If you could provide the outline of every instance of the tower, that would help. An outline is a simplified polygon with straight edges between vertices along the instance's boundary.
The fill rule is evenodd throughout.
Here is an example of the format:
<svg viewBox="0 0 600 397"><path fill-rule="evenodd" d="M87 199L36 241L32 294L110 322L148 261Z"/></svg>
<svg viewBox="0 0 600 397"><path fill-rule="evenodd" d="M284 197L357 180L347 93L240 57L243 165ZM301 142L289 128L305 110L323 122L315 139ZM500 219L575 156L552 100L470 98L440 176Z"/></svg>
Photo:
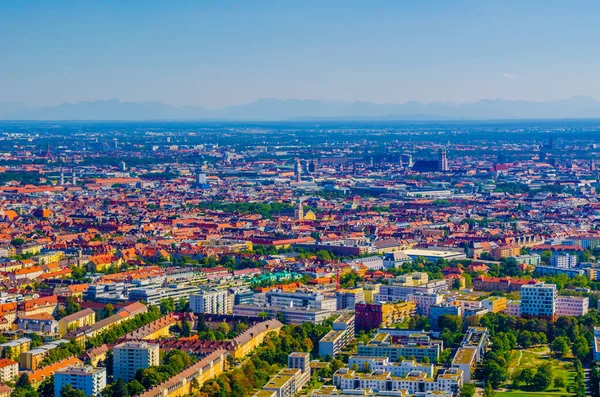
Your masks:
<svg viewBox="0 0 600 397"><path fill-rule="evenodd" d="M301 177L302 167L300 159L296 159L295 172L296 178L296 182L299 183L301 182Z"/></svg>
<svg viewBox="0 0 600 397"><path fill-rule="evenodd" d="M59 185L60 184L62 187L65 183L64 178L64 172L63 168L61 168L60 177Z"/></svg>
<svg viewBox="0 0 600 397"><path fill-rule="evenodd" d="M438 152L438 163L439 171L445 172L449 170L447 157L446 150L445 148L440 148Z"/></svg>
<svg viewBox="0 0 600 397"><path fill-rule="evenodd" d="M72 185L76 185L77 179L75 170L73 168L72 173Z"/></svg>
<svg viewBox="0 0 600 397"><path fill-rule="evenodd" d="M126 169L126 165L125 161L122 161L120 165L121 165L121 171L124 172L125 172L127 168Z"/></svg>
<svg viewBox="0 0 600 397"><path fill-rule="evenodd" d="M295 213L296 219L300 220L304 219L304 214L303 209L302 200L300 197L297 202L297 207Z"/></svg>

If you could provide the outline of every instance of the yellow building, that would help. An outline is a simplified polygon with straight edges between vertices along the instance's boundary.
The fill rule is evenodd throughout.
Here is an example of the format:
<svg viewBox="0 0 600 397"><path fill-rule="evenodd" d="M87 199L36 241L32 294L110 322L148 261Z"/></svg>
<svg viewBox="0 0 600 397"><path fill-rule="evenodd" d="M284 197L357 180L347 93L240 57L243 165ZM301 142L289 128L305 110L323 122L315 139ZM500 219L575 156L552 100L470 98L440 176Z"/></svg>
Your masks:
<svg viewBox="0 0 600 397"><path fill-rule="evenodd" d="M381 307L382 315L382 321L380 327L385 328L402 321L407 317L413 315L416 310L416 303L412 301L406 301L408 302L388 303L383 303Z"/></svg>
<svg viewBox="0 0 600 397"><path fill-rule="evenodd" d="M0 352L8 358L14 360L18 360L21 354L22 353L30 350L31 339L27 338L21 338L14 340L1 344L0 345ZM4 351L7 350L7 353Z"/></svg>
<svg viewBox="0 0 600 397"><path fill-rule="evenodd" d="M484 308L491 312L496 313L506 310L507 306L507 299L504 297L492 296L481 301L483 309Z"/></svg>
<svg viewBox="0 0 600 397"><path fill-rule="evenodd" d="M88 308L64 317L58 321L59 328L59 332L61 337L65 336L68 332L76 329L81 327L91 325L95 323L95 314L94 310Z"/></svg>
<svg viewBox="0 0 600 397"><path fill-rule="evenodd" d="M373 303L375 294L379 293L380 288L380 284L365 284L363 287L364 299L366 303Z"/></svg>
<svg viewBox="0 0 600 397"><path fill-rule="evenodd" d="M54 252L43 253L45 254L40 254L32 258L33 259L37 261L39 265L45 265L53 263L57 263L63 259L65 254L61 251L52 251Z"/></svg>
<svg viewBox="0 0 600 397"><path fill-rule="evenodd" d="M429 283L429 278L427 273L423 272L415 272L409 273L404 275L398 276L394 282L397 284L401 284L407 286L417 286Z"/></svg>
<svg viewBox="0 0 600 397"><path fill-rule="evenodd" d="M272 319L260 323L250 328L246 331L232 340L232 347L229 353L235 359L241 359L245 357L261 345L267 335L273 332L278 332L283 325L279 320Z"/></svg>
<svg viewBox="0 0 600 397"><path fill-rule="evenodd" d="M197 394L205 382L218 376L226 371L226 356L227 352L224 350L217 350L200 360L196 363L180 373L175 375L166 381L161 383L139 395L139 397L182 397ZM193 384L193 380L197 382L196 389Z"/></svg>

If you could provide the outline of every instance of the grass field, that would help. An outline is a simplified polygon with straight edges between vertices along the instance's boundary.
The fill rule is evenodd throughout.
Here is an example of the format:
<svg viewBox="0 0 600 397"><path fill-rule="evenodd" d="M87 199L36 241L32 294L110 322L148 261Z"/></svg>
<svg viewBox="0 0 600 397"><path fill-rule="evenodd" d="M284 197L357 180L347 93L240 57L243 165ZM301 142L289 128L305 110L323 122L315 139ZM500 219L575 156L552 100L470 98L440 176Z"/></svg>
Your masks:
<svg viewBox="0 0 600 397"><path fill-rule="evenodd" d="M532 368L535 370L544 363L551 363L555 377L559 376L565 379L567 385L573 382L575 374L574 368L572 362L559 360L552 357L547 346L543 346L522 350L512 350L509 364L509 372L512 373L516 369ZM565 388L558 389L551 386L544 391L537 392L517 389L509 389L506 391L497 391L497 397L522 397L567 396L572 394L567 392ZM505 386L510 388L510 383Z"/></svg>

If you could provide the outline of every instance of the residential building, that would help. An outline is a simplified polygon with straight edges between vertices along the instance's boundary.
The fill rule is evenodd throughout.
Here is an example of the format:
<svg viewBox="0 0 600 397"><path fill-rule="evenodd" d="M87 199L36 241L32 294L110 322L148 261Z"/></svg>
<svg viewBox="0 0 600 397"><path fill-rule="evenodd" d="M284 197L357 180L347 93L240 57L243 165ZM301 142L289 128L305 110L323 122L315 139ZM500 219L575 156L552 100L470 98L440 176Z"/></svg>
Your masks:
<svg viewBox="0 0 600 397"><path fill-rule="evenodd" d="M441 304L443 300L443 295L435 293L431 294L419 293L412 293L407 296L407 301L411 301L415 302L416 306L416 314L422 315L428 317L430 313L430 307L433 305Z"/></svg>
<svg viewBox="0 0 600 397"><path fill-rule="evenodd" d="M443 315L450 315L461 316L462 314L461 306L448 303L443 303L439 304L430 306L430 311L429 320L430 318L431 329L437 331L441 330L438 324L439 317Z"/></svg>
<svg viewBox="0 0 600 397"><path fill-rule="evenodd" d="M64 386L69 385L84 392L86 397L99 395L102 390L106 387L106 368L96 368L89 366L76 366L57 371L54 375L54 390L55 396L60 396L61 391Z"/></svg>
<svg viewBox="0 0 600 397"><path fill-rule="evenodd" d="M19 374L19 363L16 361L3 358L5 359L0 359L0 382L5 383L14 381Z"/></svg>
<svg viewBox="0 0 600 397"><path fill-rule="evenodd" d="M551 257L550 262L551 266L555 267L564 268L572 268L577 266L577 259L578 259L577 255L572 254L568 253L562 254L564 253L553 253Z"/></svg>
<svg viewBox="0 0 600 397"><path fill-rule="evenodd" d="M521 317L528 318L543 318L552 321L556 319L556 304L557 292L556 285L544 283L533 284L535 285L524 285L521 289L521 303L520 307Z"/></svg>
<svg viewBox="0 0 600 397"><path fill-rule="evenodd" d="M520 317L521 315L521 309L520 311L521 301L519 300L507 300L506 308L504 312L506 314L510 316Z"/></svg>
<svg viewBox="0 0 600 397"><path fill-rule="evenodd" d="M556 317L569 316L582 316L588 313L589 307L589 297L572 296L558 296L556 299Z"/></svg>
<svg viewBox="0 0 600 397"><path fill-rule="evenodd" d="M505 297L492 296L481 301L482 308L486 309L490 312L495 313L502 312L506 310L507 300Z"/></svg>
<svg viewBox="0 0 600 397"><path fill-rule="evenodd" d="M52 335L58 333L59 329L58 322L50 315L44 312L33 315L26 316L22 316L18 318L18 329L24 331L29 331L39 333Z"/></svg>
<svg viewBox="0 0 600 397"><path fill-rule="evenodd" d="M356 319L356 330L369 330L382 327L386 327L397 322L402 321L405 317L409 316L415 312L416 308L416 303L411 301L409 302L387 303L375 303L371 304L365 303L359 303L355 305Z"/></svg>
<svg viewBox="0 0 600 397"><path fill-rule="evenodd" d="M95 322L95 313L93 309L88 308L66 316L62 318L58 322L58 326L60 335L63 336L67 334L68 332L78 328L94 324Z"/></svg>
<svg viewBox="0 0 600 397"><path fill-rule="evenodd" d="M358 348L358 355L362 356L383 357L389 357L389 360L397 362L402 357L413 357L421 362L424 357L428 357L431 362L436 362L443 348L443 341L436 340L432 340L426 335L420 334L415 337L411 337L394 341L390 334L378 333L374 337L369 343L365 344L359 343Z"/></svg>
<svg viewBox="0 0 600 397"><path fill-rule="evenodd" d="M113 367L114 379L121 378L127 382L133 380L138 369L142 369L159 365L159 345L148 343L143 340L138 342L127 342L115 346L113 350Z"/></svg>
<svg viewBox="0 0 600 397"><path fill-rule="evenodd" d="M332 330L327 333L319 342L319 353L322 358L328 356L333 357L340 353L341 349L350 341L354 339L355 321L355 316L351 314L342 314L332 323Z"/></svg>
<svg viewBox="0 0 600 397"><path fill-rule="evenodd" d="M192 311L197 314L203 313L218 314L226 314L230 313L228 294L227 290L202 290L195 294L191 295L189 306Z"/></svg>
<svg viewBox="0 0 600 397"><path fill-rule="evenodd" d="M424 372L428 378L433 378L435 365L430 363L431 364L420 363L414 360L403 360L399 362L391 362L388 357L380 357L358 356L353 355L349 357L348 365L351 369L355 364L362 372L389 372L392 376L399 377L403 377L412 372Z"/></svg>
<svg viewBox="0 0 600 397"><path fill-rule="evenodd" d="M355 304L364 301L364 293L362 288L354 288L350 289L341 289L336 292L336 302L337 310L342 310L347 309L354 310Z"/></svg>
<svg viewBox="0 0 600 397"><path fill-rule="evenodd" d="M275 318L281 316L283 321L288 324L301 324L305 322L309 322L319 324L335 314L335 311L322 309L288 307L274 306L265 306L245 304L233 306L233 315L242 316L257 316L262 313L266 313L271 318Z"/></svg>

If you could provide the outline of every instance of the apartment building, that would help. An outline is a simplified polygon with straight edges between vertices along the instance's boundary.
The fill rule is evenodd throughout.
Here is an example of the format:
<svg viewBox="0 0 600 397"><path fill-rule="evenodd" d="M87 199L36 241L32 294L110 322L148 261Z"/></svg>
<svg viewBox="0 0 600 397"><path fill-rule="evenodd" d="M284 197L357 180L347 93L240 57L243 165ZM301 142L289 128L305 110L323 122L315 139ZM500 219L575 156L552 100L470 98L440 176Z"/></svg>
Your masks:
<svg viewBox="0 0 600 397"><path fill-rule="evenodd" d="M54 388L55 396L60 396L61 391L64 386L69 385L84 392L86 397L99 395L102 390L106 387L106 368L96 368L89 366L76 366L57 371L54 375Z"/></svg>
<svg viewBox="0 0 600 397"><path fill-rule="evenodd" d="M256 294L254 296L254 304L261 306L273 306L286 307L307 308L328 310L333 312L337 310L337 300L335 299L326 298L322 293L310 291L297 291L293 292L280 290L273 290L268 292Z"/></svg>
<svg viewBox="0 0 600 397"><path fill-rule="evenodd" d="M233 306L233 315L242 316L257 316L261 313L266 313L271 318L275 318L279 315L283 316L283 321L288 324L301 324L305 322L309 322L317 324L321 323L333 315L336 311L320 309L273 306L263 306L252 304L242 304Z"/></svg>
<svg viewBox="0 0 600 397"><path fill-rule="evenodd" d="M133 380L138 369L159 365L159 345L140 341L136 342L127 342L115 346L113 350L113 365L114 379L121 378L127 382Z"/></svg>
<svg viewBox="0 0 600 397"><path fill-rule="evenodd" d="M431 329L437 331L441 330L438 324L439 318L443 315L453 315L460 316L462 315L462 311L460 306L447 303L443 303L439 304L430 306L430 313L429 317L431 326Z"/></svg>
<svg viewBox="0 0 600 397"><path fill-rule="evenodd" d="M569 296L558 296L556 299L556 317L569 316L582 316L588 313L589 307L589 297Z"/></svg>
<svg viewBox="0 0 600 397"><path fill-rule="evenodd" d="M336 292L336 304L337 310L342 310L347 309L354 310L356 304L364 301L364 292L362 288L354 288L350 289L341 289Z"/></svg>
<svg viewBox="0 0 600 397"><path fill-rule="evenodd" d="M350 341L354 338L355 320L355 316L351 314L343 314L334 321L332 325L332 330L327 333L319 342L319 353L323 358L327 356L333 357L340 353L341 349Z"/></svg>
<svg viewBox="0 0 600 397"><path fill-rule="evenodd" d="M401 321L406 317L412 315L416 310L416 304L412 301L407 302L389 303L374 303L370 304L366 303L359 303L355 305L356 319L356 330L369 330L382 327L386 327L397 322Z"/></svg>
<svg viewBox="0 0 600 397"><path fill-rule="evenodd" d="M69 331L85 326L91 325L95 323L95 313L93 309L88 308L64 317L58 321L58 327L60 335L62 336L66 335Z"/></svg>
<svg viewBox="0 0 600 397"><path fill-rule="evenodd" d="M218 314L227 314L231 312L231 308L230 308L227 290L202 290L197 293L190 296L190 309L197 314L203 313Z"/></svg>
<svg viewBox="0 0 600 397"><path fill-rule="evenodd" d="M365 344L359 343L358 348L358 356L387 357L392 361L397 362L402 358L413 357L421 362L424 357L428 357L431 362L436 362L443 348L443 342L438 340L431 340L428 335L419 334L415 337L410 337L394 342L390 334L382 333L377 333L369 343Z"/></svg>
<svg viewBox="0 0 600 397"><path fill-rule="evenodd" d="M481 307L488 310L490 312L495 313L502 312L506 310L507 303L507 299L504 297L492 296L481 301Z"/></svg>
<svg viewBox="0 0 600 397"><path fill-rule="evenodd" d="M7 382L11 382L15 380L19 373L19 363L13 360L7 359L0 359L0 382L4 383Z"/></svg>
<svg viewBox="0 0 600 397"><path fill-rule="evenodd" d="M521 317L528 318L543 318L552 321L556 319L556 306L557 292L556 285L544 283L533 284L535 285L524 285L521 289L521 302L520 309Z"/></svg>
<svg viewBox="0 0 600 397"><path fill-rule="evenodd" d="M444 280L434 280L425 284L413 285L407 285L404 283L395 283L388 285L382 285L378 293L374 297L374 302L392 302L403 301L407 299L408 295L417 293L428 294L440 293L448 291L448 283Z"/></svg>
<svg viewBox="0 0 600 397"><path fill-rule="evenodd" d="M521 315L520 307L521 305L521 301L519 300L507 300L506 307L504 313L510 316L520 317Z"/></svg>
<svg viewBox="0 0 600 397"><path fill-rule="evenodd" d="M376 393L395 392L399 392L405 390L410 394L429 391L454 392L459 391L463 384L463 378L462 371L456 368L452 368L440 371L436 380L429 377L423 372L414 371L403 377L395 377L388 372L376 371L369 373L360 373L352 369L344 368L337 371L333 377L333 384L338 388L345 391L352 390L372 390Z"/></svg>
<svg viewBox="0 0 600 397"><path fill-rule="evenodd" d="M551 257L550 262L551 266L561 268L572 268L577 266L577 262L578 258L577 255L566 253L565 254L561 253L553 253Z"/></svg>
<svg viewBox="0 0 600 397"><path fill-rule="evenodd" d="M433 294L416 293L412 293L407 296L407 301L415 302L416 306L416 314L425 316L429 316L431 306L441 304L443 300L443 295L435 293Z"/></svg>
<svg viewBox="0 0 600 397"><path fill-rule="evenodd" d="M433 378L434 374L434 365L430 364L420 363L414 360L403 360L400 362L391 362L388 357L374 357L353 355L349 357L348 367L353 368L355 365L360 371L367 372L373 371L382 372L389 372L392 376L399 377L403 377L412 372L424 372L429 378Z"/></svg>

